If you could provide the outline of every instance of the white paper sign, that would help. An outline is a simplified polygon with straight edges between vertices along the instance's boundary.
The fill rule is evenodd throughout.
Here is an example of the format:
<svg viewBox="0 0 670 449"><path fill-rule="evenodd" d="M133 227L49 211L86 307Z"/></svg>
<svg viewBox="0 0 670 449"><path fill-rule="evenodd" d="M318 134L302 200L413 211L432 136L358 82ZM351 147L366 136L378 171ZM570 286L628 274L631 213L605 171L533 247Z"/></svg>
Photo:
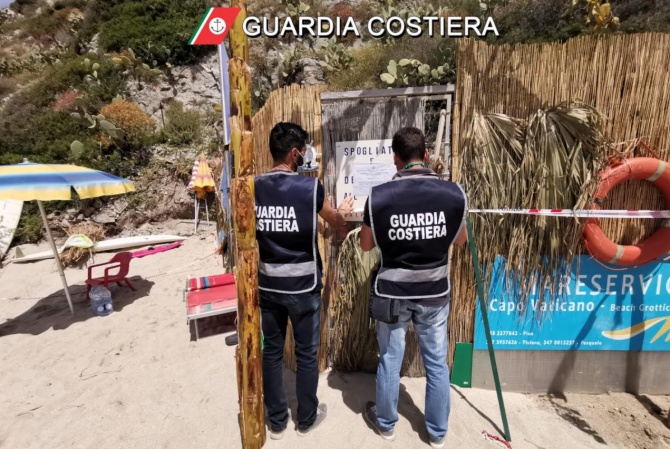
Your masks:
<svg viewBox="0 0 670 449"><path fill-rule="evenodd" d="M355 165L393 165L393 155L391 147L391 138L382 140L370 140L337 142L335 147L336 159L336 203L337 207L348 196L354 195L354 214L346 219L350 221L363 221L363 210L369 191L371 181L367 179L359 181L363 186L367 184L368 188L360 187L368 193L362 194L358 191L354 192L354 186L357 185L356 181L360 176L367 177L361 174L355 175Z"/></svg>
<svg viewBox="0 0 670 449"><path fill-rule="evenodd" d="M355 196L369 196L371 188L390 181L397 172L397 170L394 164L386 164L380 163L378 164L355 164L353 177L355 181L353 185Z"/></svg>

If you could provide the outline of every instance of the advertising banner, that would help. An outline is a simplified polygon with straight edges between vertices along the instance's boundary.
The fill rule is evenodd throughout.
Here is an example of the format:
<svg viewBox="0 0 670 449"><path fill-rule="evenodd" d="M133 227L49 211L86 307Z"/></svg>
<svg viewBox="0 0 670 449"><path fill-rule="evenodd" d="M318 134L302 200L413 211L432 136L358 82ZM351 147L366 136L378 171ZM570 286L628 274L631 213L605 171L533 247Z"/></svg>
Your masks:
<svg viewBox="0 0 670 449"><path fill-rule="evenodd" d="M558 281L558 293L553 302L549 301L549 283L541 285L535 282L525 306L517 303L514 291L518 287L504 273L505 259L498 256L495 261L488 291L488 313L494 349L503 350L547 350L670 351L670 263L657 262L621 271L613 271L600 265L589 256L576 257L571 273ZM488 349L480 308L476 306L474 350ZM539 300L543 294L547 300L543 302ZM543 312L538 321L539 312Z"/></svg>

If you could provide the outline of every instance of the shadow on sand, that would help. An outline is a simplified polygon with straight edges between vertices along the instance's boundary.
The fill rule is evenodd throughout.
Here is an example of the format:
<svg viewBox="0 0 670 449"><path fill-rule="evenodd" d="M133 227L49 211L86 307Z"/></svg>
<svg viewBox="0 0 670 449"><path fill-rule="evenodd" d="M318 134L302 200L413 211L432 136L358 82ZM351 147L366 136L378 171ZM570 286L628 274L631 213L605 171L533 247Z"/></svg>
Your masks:
<svg viewBox="0 0 670 449"><path fill-rule="evenodd" d="M82 322L96 317L91 310L89 301L86 295L86 287L81 285L69 286L75 312L71 315L65 295L62 289L36 302L31 308L14 318L9 319L0 325L0 337L15 334L26 334L39 335L51 329L58 330L64 330L76 323ZM125 287L111 288L114 308L115 313L121 312L126 306L149 294L155 282L136 277L129 278L137 291L133 291Z"/></svg>
<svg viewBox="0 0 670 449"><path fill-rule="evenodd" d="M333 371L328 374L327 382L330 388L341 391L344 404L357 414L361 414L361 422L365 422L362 415L367 401L375 401L376 381L376 376L372 374L356 373L346 373ZM425 427L425 414L419 409L403 384L401 379L398 403L398 414L408 420L411 425L414 432L416 432L424 443L429 444L429 439L427 431ZM371 427L366 422L365 426Z"/></svg>
<svg viewBox="0 0 670 449"><path fill-rule="evenodd" d="M205 338L223 334L235 334L237 331L236 319L237 313L227 313L198 319L189 323L190 341L196 341ZM198 326L198 337L196 340L195 326Z"/></svg>

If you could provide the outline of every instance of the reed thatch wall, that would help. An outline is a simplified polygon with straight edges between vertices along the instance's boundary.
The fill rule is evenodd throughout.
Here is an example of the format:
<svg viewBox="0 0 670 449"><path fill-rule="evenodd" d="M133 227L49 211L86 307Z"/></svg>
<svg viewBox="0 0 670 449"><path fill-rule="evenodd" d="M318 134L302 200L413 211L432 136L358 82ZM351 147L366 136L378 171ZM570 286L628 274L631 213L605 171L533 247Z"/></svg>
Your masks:
<svg viewBox="0 0 670 449"><path fill-rule="evenodd" d="M322 127L320 93L325 90L325 86L321 85L304 87L294 84L273 91L262 108L255 114L252 120L254 137L254 150L256 174L264 173L272 167L272 161L268 146L268 142L271 129L279 122L286 121L298 124L306 130L314 141L313 144L319 154L322 150Z"/></svg>
<svg viewBox="0 0 670 449"><path fill-rule="evenodd" d="M565 101L579 100L596 108L607 117L604 132L605 138L614 143L643 138L654 147L657 156L666 161L670 160L670 66L670 34L647 33L643 34L575 38L564 44L502 45L490 46L481 41L463 40L459 42L456 99L454 110L453 147L454 179L461 180L464 172L477 167L462 166L459 156L470 127L474 113L501 113L526 120L539 109L553 106ZM450 337L452 348L456 341L472 341L476 292L471 259L466 247L455 251L452 272L454 282ZM663 209L665 204L657 190L647 182L628 182L611 192L602 208L621 209ZM609 238L624 244L636 243L652 234L659 226L659 220L618 220L608 219L600 222ZM476 241L480 252L494 252L495 242ZM625 150L628 143L615 148L603 148L603 160L617 150ZM633 151L629 156L641 154Z"/></svg>
<svg viewBox="0 0 670 449"><path fill-rule="evenodd" d="M256 175L266 172L273 166L268 144L270 132L277 123L286 121L295 123L303 127L313 140L313 145L318 153L322 153L322 127L320 94L324 89L323 85L312 86L303 88L295 84L273 91L264 105L252 118L254 151L255 171ZM319 349L319 368L321 372L326 369L328 357L328 295L324 294L321 312L321 341ZM285 360L290 369L295 371L294 342L292 336L292 329L289 322L285 350ZM325 269L329 255L324 244L324 225L319 217L319 249ZM321 173L314 172L306 175L322 179Z"/></svg>
<svg viewBox="0 0 670 449"><path fill-rule="evenodd" d="M400 97L402 98L348 99L340 99L322 103L324 125L323 162L326 171L324 175L324 186L334 208L336 176L335 147L337 142L348 141L382 139L390 139L397 130L405 126L413 126L423 130L424 120L425 100L417 97ZM340 294L340 275L339 268L346 272L346 267L338 267L337 263L345 233L338 230L327 237L329 252L325 291L329 296L332 320L339 320L333 323L330 335L331 358L333 367L347 370L376 372L377 363L378 345L374 326L368 316L369 291L359 289L359 294L349 296ZM417 337L410 327L401 375L413 376L423 376L424 372ZM354 223L348 225L347 232L353 230L358 224ZM349 276L346 280L350 283L355 281Z"/></svg>

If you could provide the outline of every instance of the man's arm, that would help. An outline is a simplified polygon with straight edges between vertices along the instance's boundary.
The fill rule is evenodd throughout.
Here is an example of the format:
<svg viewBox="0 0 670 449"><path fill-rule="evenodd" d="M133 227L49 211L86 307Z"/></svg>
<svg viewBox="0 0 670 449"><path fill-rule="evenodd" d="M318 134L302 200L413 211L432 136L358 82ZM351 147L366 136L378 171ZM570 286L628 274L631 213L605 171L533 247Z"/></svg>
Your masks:
<svg viewBox="0 0 670 449"><path fill-rule="evenodd" d="M375 246L374 238L371 226L371 222L369 206L368 199L365 204L364 209L364 214L363 225L360 232L359 237L359 245L363 251L367 252L373 249Z"/></svg>
<svg viewBox="0 0 670 449"><path fill-rule="evenodd" d="M459 233L454 242L455 245L460 246L461 246L468 241L467 229L465 223L464 221L461 227L460 233Z"/></svg>
<svg viewBox="0 0 670 449"><path fill-rule="evenodd" d="M375 244L371 228L367 224L363 224L360 231L360 246L363 251L367 252L371 250L375 247Z"/></svg>

